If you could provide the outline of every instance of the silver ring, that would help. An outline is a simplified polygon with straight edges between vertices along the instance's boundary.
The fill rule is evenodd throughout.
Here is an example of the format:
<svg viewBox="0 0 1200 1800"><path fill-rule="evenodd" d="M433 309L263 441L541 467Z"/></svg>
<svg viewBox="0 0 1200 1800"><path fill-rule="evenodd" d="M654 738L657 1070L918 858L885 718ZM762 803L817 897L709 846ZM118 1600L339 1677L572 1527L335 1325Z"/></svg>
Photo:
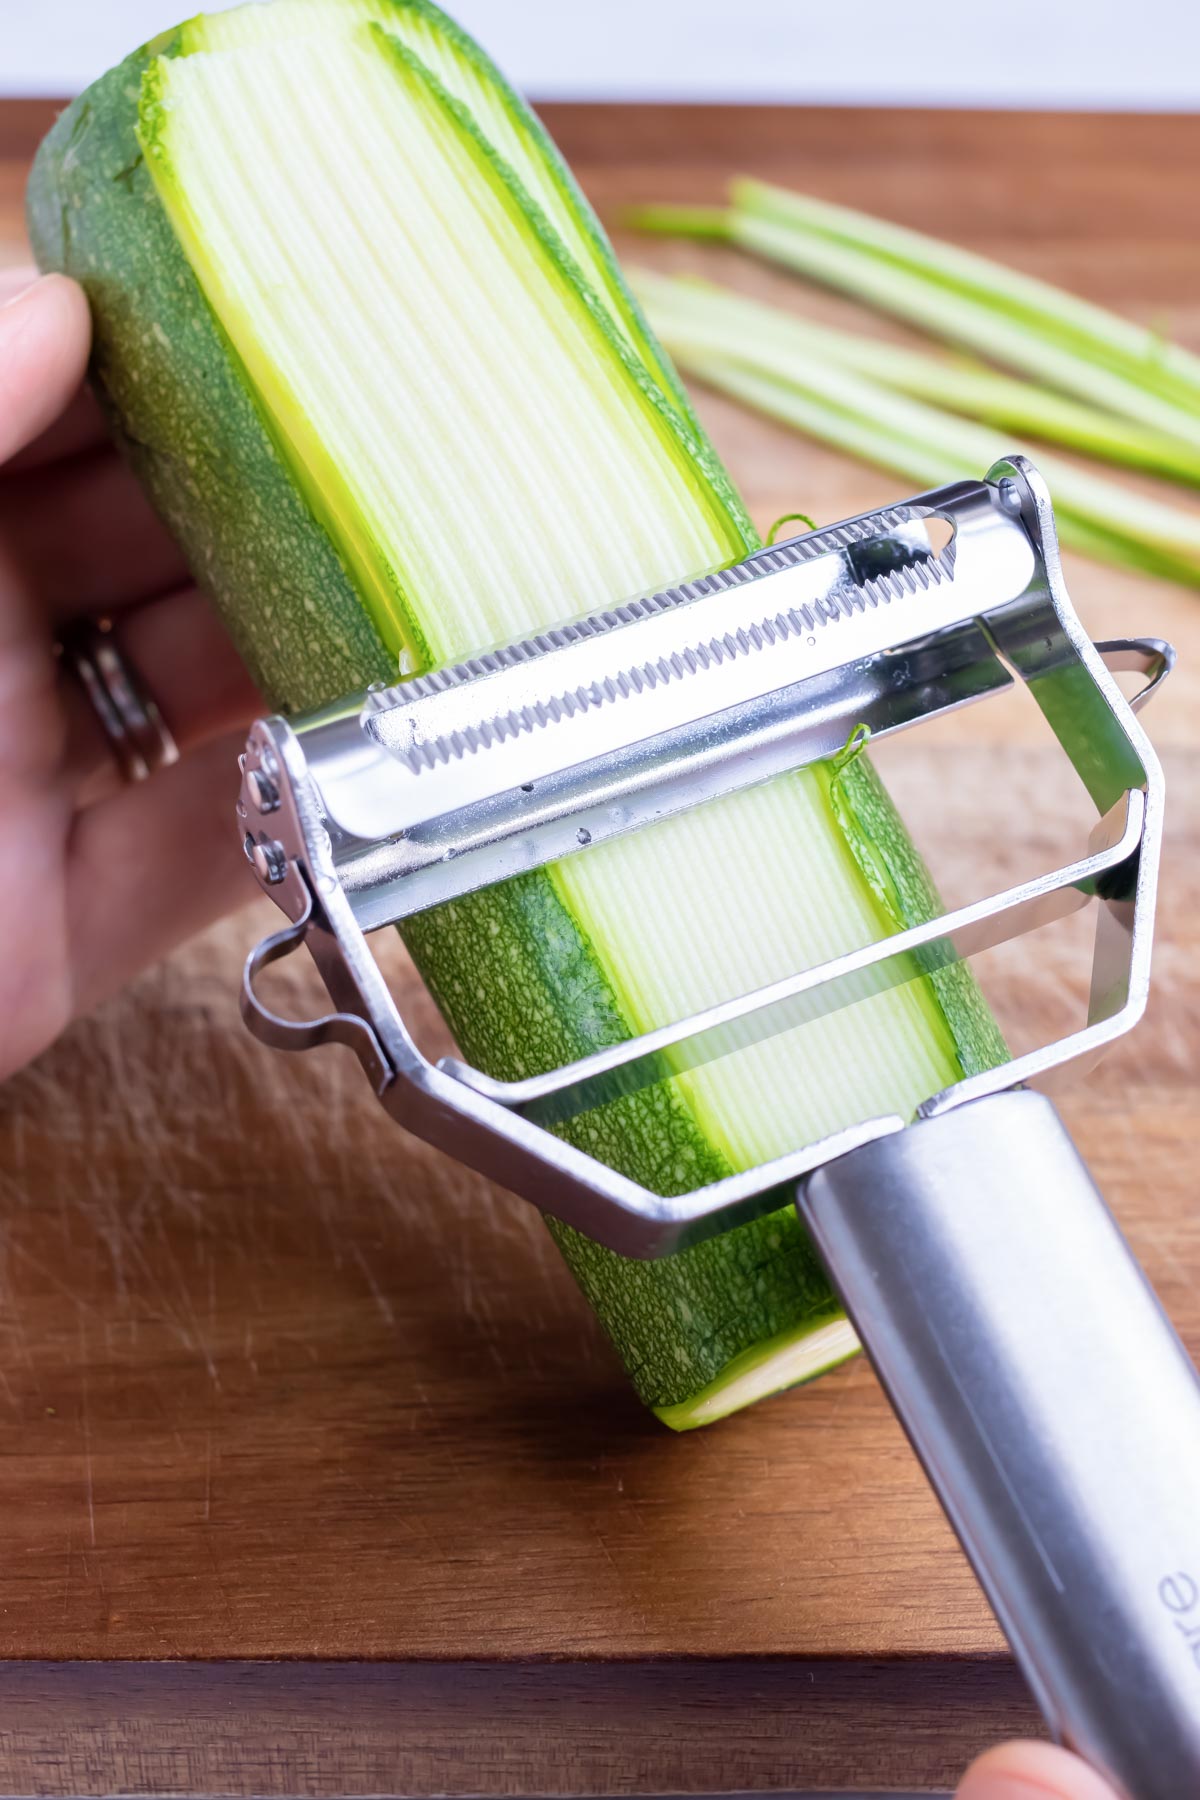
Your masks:
<svg viewBox="0 0 1200 1800"><path fill-rule="evenodd" d="M99 721L124 781L141 782L179 760L178 746L151 694L120 650L110 622L81 620L68 627L58 642L63 663L79 680Z"/></svg>

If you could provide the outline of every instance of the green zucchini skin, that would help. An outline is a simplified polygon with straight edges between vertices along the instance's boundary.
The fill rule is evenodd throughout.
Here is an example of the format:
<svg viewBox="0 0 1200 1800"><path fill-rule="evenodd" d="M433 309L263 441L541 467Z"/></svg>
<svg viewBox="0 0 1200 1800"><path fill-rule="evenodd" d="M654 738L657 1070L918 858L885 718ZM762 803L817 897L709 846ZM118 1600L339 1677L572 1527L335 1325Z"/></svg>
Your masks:
<svg viewBox="0 0 1200 1800"><path fill-rule="evenodd" d="M828 801L843 836L887 920L896 931L921 924L945 911L943 902L872 762L865 754L853 754L839 768L838 759L823 766ZM952 1035L964 1077L1009 1061L1009 1048L968 965L960 962L945 966L927 966L927 976Z"/></svg>
<svg viewBox="0 0 1200 1800"><path fill-rule="evenodd" d="M394 661L370 624L334 545L290 478L271 431L167 221L134 137L140 79L151 57L169 51L169 37L136 54L91 87L57 122L38 155L29 188L29 229L40 264L75 276L88 292L96 328L92 378L118 442L181 545L272 705L301 710L394 673ZM838 1316L831 1289L792 1209L788 1207L658 1264L631 1264L560 1226L552 1227L563 1254L608 1330L643 1400L662 1413L682 1406L758 1345ZM516 1078L630 1036L630 1026L587 939L546 875L536 873L422 916L409 924L405 940L467 1057L494 1074ZM675 1088L668 1080L572 1122L572 1139L651 1188L673 1192L729 1172ZM873 871L897 920L926 915L934 903L926 875L864 758L838 776L839 820L861 865ZM998 1039L972 985L939 979L939 997L967 1067L996 1059ZM741 549L756 542L746 521Z"/></svg>
<svg viewBox="0 0 1200 1800"><path fill-rule="evenodd" d="M298 710L392 673L393 661L371 625L332 543L296 489L228 341L211 312L160 205L134 134L141 77L164 43L135 52L81 95L57 121L37 154L27 191L27 223L39 266L68 273L83 284L91 305L94 338L90 375L115 439L180 544L200 585L215 598L249 668L274 705Z"/></svg>

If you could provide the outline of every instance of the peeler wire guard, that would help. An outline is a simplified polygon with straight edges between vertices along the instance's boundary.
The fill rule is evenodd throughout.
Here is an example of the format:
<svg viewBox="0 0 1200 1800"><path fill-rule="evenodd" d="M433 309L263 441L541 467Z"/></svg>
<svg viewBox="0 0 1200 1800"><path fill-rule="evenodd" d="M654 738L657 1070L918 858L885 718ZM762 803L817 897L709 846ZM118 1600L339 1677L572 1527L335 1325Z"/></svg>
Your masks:
<svg viewBox="0 0 1200 1800"><path fill-rule="evenodd" d="M406 726L405 690L360 696L306 720L263 719L253 727L244 757L239 822L256 875L291 921L249 955L240 1000L248 1028L268 1046L298 1050L336 1041L353 1048L385 1108L404 1126L609 1247L637 1258L664 1255L783 1203L783 1190L836 1156L905 1127L900 1116L878 1117L682 1195L660 1196L607 1167L547 1129L589 1107L911 979L916 951L924 969L952 963L1097 901L1088 1021L1079 1031L930 1096L919 1111L926 1117L1018 1084L1046 1088L1068 1064L1090 1064L1145 1008L1163 801L1163 775L1134 713L1171 667L1171 648L1154 639L1091 643L1065 593L1050 497L1032 464L1016 455L995 464L983 482L962 482L759 553L745 563L611 616L629 644L646 645L639 605L686 632L707 596L768 592L799 572L831 583L803 618L847 618L847 657L817 649L818 666L781 689L735 696L714 739L711 717L629 738L581 766L565 734L566 766L538 785L471 799L421 846L421 828L386 828L400 776L367 727L382 711ZM1088 791L1099 817L1085 854L1040 877L527 1081L500 1082L450 1057L433 1063L415 1046L368 945L366 931L619 830L825 755L864 719L878 736L1024 681ZM258 973L302 944L308 945L334 1009L303 1024L278 1017L257 994ZM525 680L524 660L538 677L536 645L469 666L467 678ZM345 829L334 810L340 793L370 801L385 826L373 840ZM546 640L555 676L582 640L610 630L587 623ZM455 755L478 786L508 766L486 750ZM1123 697L1109 670L1140 668L1149 681L1132 703ZM933 517L951 525L953 541L935 557L924 526ZM430 684L435 707L461 673ZM764 652L753 677L760 686L775 665ZM536 740L520 754L547 754Z"/></svg>

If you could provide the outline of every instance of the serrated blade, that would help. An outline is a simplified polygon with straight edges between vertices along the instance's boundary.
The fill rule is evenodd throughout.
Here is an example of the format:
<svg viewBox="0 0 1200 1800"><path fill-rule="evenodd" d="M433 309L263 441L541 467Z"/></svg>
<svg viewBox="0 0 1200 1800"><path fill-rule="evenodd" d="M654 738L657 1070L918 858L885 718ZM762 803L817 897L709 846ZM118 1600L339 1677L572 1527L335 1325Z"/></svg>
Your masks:
<svg viewBox="0 0 1200 1800"><path fill-rule="evenodd" d="M939 555L930 543L921 501L890 508L758 552L738 564L366 696L340 716L300 728L343 883L371 913L393 917L548 861L590 843L836 750L857 723L882 732L989 691L1008 680L975 621L985 602L998 605L1021 592L1033 565L1028 538L979 483L963 483L957 511L937 496L956 535Z"/></svg>
<svg viewBox="0 0 1200 1800"><path fill-rule="evenodd" d="M724 710L762 693L821 673L895 638L895 623L872 616L949 578L950 566L924 548L892 535L896 520L868 541L892 551L892 566L873 577L855 580L852 546L791 542L689 583L644 596L368 697L363 728L423 781L413 792L418 814L427 816L441 769L449 771L442 786L454 807L557 769L566 753L575 763L623 749L632 742ZM555 746L519 742L562 726L571 728ZM489 752L488 768L453 768Z"/></svg>

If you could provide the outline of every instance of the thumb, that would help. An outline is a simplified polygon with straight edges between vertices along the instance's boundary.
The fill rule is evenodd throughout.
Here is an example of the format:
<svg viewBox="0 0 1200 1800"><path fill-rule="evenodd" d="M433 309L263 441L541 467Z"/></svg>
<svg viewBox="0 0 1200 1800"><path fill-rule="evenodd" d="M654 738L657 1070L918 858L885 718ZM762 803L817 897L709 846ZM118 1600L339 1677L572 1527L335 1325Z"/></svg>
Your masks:
<svg viewBox="0 0 1200 1800"><path fill-rule="evenodd" d="M59 274L38 279L0 307L0 464L38 436L60 414L82 380L89 350L90 324L86 298L79 286Z"/></svg>
<svg viewBox="0 0 1200 1800"><path fill-rule="evenodd" d="M1069 1752L1048 1744L1033 1742L1014 1742L991 1749L971 1765L957 1791L956 1800L1119 1800L1119 1796L1102 1777Z"/></svg>

